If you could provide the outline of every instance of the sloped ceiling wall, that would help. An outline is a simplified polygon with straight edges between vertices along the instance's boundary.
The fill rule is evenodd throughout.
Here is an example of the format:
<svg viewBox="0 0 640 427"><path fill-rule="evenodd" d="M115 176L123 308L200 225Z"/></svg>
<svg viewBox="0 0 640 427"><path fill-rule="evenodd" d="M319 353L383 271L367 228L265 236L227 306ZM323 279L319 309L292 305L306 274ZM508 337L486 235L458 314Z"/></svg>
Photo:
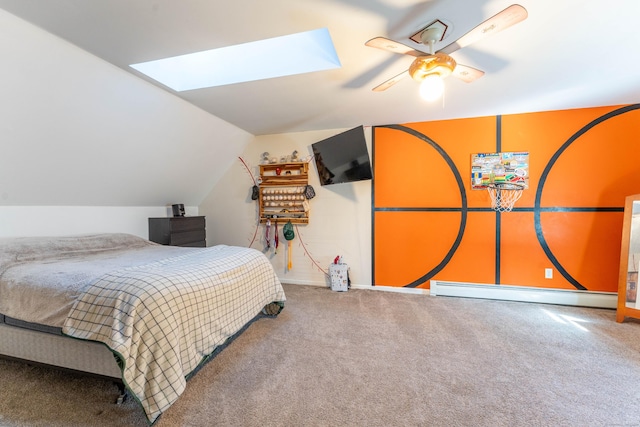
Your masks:
<svg viewBox="0 0 640 427"><path fill-rule="evenodd" d="M254 136L189 104L178 98L99 59L76 47L0 10L0 55L3 65L0 69L1 96L0 101L0 206L55 205L82 206L158 206L175 203L197 206Z"/></svg>

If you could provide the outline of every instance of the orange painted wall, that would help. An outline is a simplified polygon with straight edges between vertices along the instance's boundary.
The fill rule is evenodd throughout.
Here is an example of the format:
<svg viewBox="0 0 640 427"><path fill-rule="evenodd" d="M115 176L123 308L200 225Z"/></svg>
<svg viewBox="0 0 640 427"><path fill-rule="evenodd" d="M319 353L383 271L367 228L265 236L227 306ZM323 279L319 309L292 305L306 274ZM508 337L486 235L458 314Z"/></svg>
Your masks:
<svg viewBox="0 0 640 427"><path fill-rule="evenodd" d="M373 127L373 258L374 262L373 279L375 285L429 288L430 279L466 282L616 292L624 199L627 195L640 193L640 104L620 107L605 107L383 126ZM529 151L530 175L529 186L512 212L498 214L491 210L488 192L470 189L471 153ZM544 279L544 268L553 268L554 279Z"/></svg>

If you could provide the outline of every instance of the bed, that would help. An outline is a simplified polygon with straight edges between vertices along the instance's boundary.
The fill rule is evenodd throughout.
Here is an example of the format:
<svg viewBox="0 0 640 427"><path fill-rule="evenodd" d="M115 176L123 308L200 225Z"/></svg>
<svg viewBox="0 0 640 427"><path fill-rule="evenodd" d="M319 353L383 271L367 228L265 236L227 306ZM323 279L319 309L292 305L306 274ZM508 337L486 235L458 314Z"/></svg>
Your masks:
<svg viewBox="0 0 640 427"><path fill-rule="evenodd" d="M54 237L0 238L0 354L120 378L128 391L141 405L151 424L183 393L188 378L213 355L215 351L260 314L277 315L284 306L284 291L270 263L262 253L254 249L222 245L205 248L187 248L159 245L129 234L98 234L92 235Z"/></svg>

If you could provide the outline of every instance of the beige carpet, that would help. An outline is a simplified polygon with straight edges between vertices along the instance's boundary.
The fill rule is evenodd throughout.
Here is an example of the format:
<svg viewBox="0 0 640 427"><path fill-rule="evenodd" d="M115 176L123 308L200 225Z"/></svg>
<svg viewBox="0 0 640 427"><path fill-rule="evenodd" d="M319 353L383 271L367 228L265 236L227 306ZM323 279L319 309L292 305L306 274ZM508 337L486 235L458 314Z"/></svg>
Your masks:
<svg viewBox="0 0 640 427"><path fill-rule="evenodd" d="M288 303L278 318L260 318L189 381L185 394L156 422L157 427L190 426L640 426L640 322L615 323L615 312L611 310L416 295L360 290L337 293L324 288L285 285ZM112 405L119 391L109 381L87 378L11 361L0 361L0 426L147 426L141 411L131 399L123 406Z"/></svg>

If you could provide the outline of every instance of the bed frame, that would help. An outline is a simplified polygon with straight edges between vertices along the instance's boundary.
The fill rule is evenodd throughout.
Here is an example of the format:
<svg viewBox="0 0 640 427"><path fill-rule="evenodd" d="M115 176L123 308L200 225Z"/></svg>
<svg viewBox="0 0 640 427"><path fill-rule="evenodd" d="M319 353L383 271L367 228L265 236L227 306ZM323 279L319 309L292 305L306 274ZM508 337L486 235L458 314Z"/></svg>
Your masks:
<svg viewBox="0 0 640 427"><path fill-rule="evenodd" d="M10 318L0 314L0 356L32 362L105 377L121 382L121 371L112 353L104 344L74 339L63 335L60 328L49 327L30 323Z"/></svg>
<svg viewBox="0 0 640 427"><path fill-rule="evenodd" d="M34 363L90 375L102 377L116 381L121 390L120 403L123 398L124 388L122 380L122 374L114 355L108 347L102 343L75 339L62 334L62 329L23 321L0 314L0 358L17 359L27 363ZM270 303L258 314L237 332L214 350L210 357L214 357L240 335L256 320L262 317L276 317L282 309L282 305L275 303ZM202 366L201 364L190 376L194 375Z"/></svg>

